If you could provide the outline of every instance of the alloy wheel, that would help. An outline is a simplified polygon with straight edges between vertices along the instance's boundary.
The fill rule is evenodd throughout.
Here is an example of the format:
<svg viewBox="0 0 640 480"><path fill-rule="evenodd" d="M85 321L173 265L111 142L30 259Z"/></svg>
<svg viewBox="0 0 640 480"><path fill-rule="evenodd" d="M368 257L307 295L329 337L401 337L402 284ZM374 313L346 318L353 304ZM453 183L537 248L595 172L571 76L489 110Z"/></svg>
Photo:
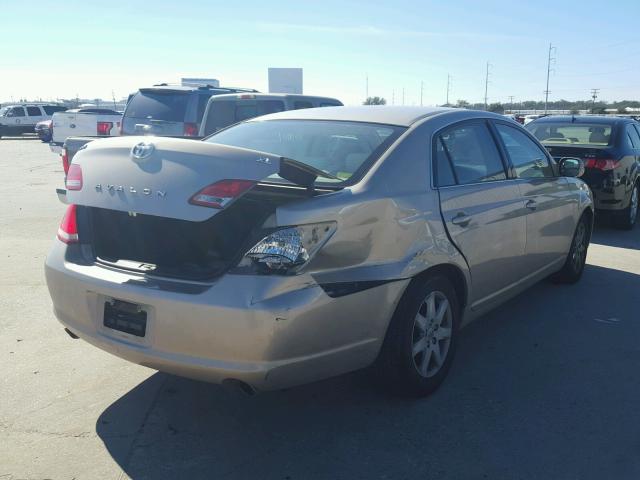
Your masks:
<svg viewBox="0 0 640 480"><path fill-rule="evenodd" d="M429 378L437 374L445 363L451 343L453 324L453 317L451 307L447 298L442 292L436 291L429 293L421 304L415 317L412 335L412 356L415 368L421 376Z"/></svg>

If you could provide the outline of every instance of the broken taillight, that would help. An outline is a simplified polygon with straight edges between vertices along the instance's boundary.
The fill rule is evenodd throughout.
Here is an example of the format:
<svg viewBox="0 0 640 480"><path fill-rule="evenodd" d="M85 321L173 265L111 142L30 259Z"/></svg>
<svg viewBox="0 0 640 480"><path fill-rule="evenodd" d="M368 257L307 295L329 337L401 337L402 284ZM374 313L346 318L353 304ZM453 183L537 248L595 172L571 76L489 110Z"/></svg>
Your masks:
<svg viewBox="0 0 640 480"><path fill-rule="evenodd" d="M222 180L205 187L192 196L189 201L190 204L219 209L223 208L234 199L238 197L257 183L249 180Z"/></svg>
<svg viewBox="0 0 640 480"><path fill-rule="evenodd" d="M100 121L98 122L97 123L97 135L100 136L109 136L112 128L113 128L113 122L108 122Z"/></svg>
<svg viewBox="0 0 640 480"><path fill-rule="evenodd" d="M76 213L76 205L71 203L67 208L57 232L57 238L61 241L67 244L76 243L78 242L78 237Z"/></svg>

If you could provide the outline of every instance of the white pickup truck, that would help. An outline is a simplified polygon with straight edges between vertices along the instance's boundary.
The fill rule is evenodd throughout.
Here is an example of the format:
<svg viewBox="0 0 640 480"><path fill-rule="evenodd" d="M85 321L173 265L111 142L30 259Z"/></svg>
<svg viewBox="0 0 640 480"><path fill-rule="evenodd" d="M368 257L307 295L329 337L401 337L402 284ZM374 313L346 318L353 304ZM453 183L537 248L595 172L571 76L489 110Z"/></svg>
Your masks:
<svg viewBox="0 0 640 480"><path fill-rule="evenodd" d="M62 146L67 138L71 136L102 137L115 136L120 135L120 130L122 118L122 113L110 109L94 108L79 108L55 113L52 118L52 133L51 148L55 153L60 153Z"/></svg>

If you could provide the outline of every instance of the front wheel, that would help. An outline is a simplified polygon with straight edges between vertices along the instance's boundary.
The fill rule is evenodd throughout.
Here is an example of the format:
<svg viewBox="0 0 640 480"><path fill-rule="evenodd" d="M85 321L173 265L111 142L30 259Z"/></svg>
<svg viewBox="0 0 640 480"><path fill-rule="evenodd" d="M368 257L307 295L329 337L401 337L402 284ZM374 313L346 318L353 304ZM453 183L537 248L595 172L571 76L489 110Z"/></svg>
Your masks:
<svg viewBox="0 0 640 480"><path fill-rule="evenodd" d="M427 280L412 284L401 300L391 321L377 364L377 370L387 388L393 392L415 396L426 396L438 388L446 376L453 360L460 317L459 302L454 288L449 280L442 276L435 276Z"/></svg>
<svg viewBox="0 0 640 480"><path fill-rule="evenodd" d="M560 271L555 274L551 279L557 283L576 283L581 277L584 270L589 242L589 225L587 216L583 214L579 221L575 231L570 250L567 256L565 263Z"/></svg>
<svg viewBox="0 0 640 480"><path fill-rule="evenodd" d="M640 192L640 186L637 182L632 189L629 205L623 210L622 210L619 216L616 220L616 226L621 229L630 230L635 226L637 220Z"/></svg>

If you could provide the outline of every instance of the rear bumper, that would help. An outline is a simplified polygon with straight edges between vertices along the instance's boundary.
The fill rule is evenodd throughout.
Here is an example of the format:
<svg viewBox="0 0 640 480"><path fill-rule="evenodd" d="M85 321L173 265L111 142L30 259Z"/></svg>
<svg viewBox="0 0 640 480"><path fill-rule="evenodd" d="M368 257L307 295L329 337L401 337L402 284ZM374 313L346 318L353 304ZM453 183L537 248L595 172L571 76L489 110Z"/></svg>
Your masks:
<svg viewBox="0 0 640 480"><path fill-rule="evenodd" d="M211 285L197 285L146 279L142 276L94 265L80 265L64 260L69 247L56 240L45 264L46 277L56 316L64 326L83 339L104 350L132 362L178 375L216 383L229 379L241 380L258 390L277 389L313 381L365 367L375 360L383 340L389 320L409 280L400 280L339 298L331 298L307 275L287 277L238 275L224 275ZM104 303L112 297L141 305L148 311L147 334L141 338L107 328L103 324Z"/></svg>

